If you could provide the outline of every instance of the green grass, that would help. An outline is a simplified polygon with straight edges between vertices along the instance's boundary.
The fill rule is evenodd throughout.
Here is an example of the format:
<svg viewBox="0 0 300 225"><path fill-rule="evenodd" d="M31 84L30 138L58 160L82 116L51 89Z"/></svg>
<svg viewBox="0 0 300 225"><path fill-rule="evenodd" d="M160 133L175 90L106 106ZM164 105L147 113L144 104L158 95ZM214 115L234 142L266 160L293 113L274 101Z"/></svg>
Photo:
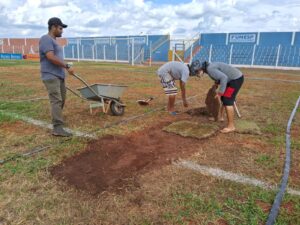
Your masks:
<svg viewBox="0 0 300 225"><path fill-rule="evenodd" d="M27 177L36 176L36 173L41 170L48 167L51 163L50 160L45 158L41 156L42 157L37 157L32 159L24 158L16 158L15 160L4 163L1 167L0 170L1 173L0 178L2 181L6 180L7 176L14 176L18 174L21 174Z"/></svg>
<svg viewBox="0 0 300 225"><path fill-rule="evenodd" d="M174 212L165 212L163 216L165 220L170 222L173 224L189 224L190 221L201 221L201 224L207 224L214 221L221 220L221 219L226 221L230 224L243 224L247 225L251 224L256 225L266 220L266 214L262 210L256 203L257 198L256 194L251 195L245 199L233 198L227 198L224 202L217 199L213 197L201 196L199 194L191 193L177 193L173 195L173 208L178 209Z"/></svg>
<svg viewBox="0 0 300 225"><path fill-rule="evenodd" d="M11 123L12 123L16 121L16 119L3 113L0 111L0 125L4 123L8 123L6 122Z"/></svg>
<svg viewBox="0 0 300 225"><path fill-rule="evenodd" d="M22 60L0 60L0 67L7 67L24 66L37 66L39 65L39 61Z"/></svg>
<svg viewBox="0 0 300 225"><path fill-rule="evenodd" d="M93 224L96 220L108 224L218 224L219 219L235 225L263 224L266 220L268 213L260 204L271 207L276 193L255 188L223 181L183 170L175 172L162 172L157 168L153 173L158 175L151 184L146 182L141 184L140 190L143 194L140 208L127 200L129 194L135 196L135 191L121 194L107 192L100 196L90 198L85 192L83 196L77 190L58 184L49 173L49 168L84 150L88 140L78 138L62 141L39 133L30 135L17 137L10 141L3 134L3 140L8 140L3 146L2 157L16 157L12 160L0 166L0 205L4 210L0 212L0 222L8 220L12 224L16 223L38 224L42 221L46 224ZM264 134L260 138L264 140L268 148L285 148L285 132L287 120L294 105L299 92L292 90L285 89L282 93L274 92L274 98L265 102L258 98L263 107L258 104L249 108L251 119L258 123ZM101 70L108 71L98 76L107 76L107 74L127 74L127 82L131 82L136 89L143 88L152 88L156 78L155 72L157 67L152 68L109 63L75 62L73 66L83 71L86 67L92 75L97 76L97 72ZM17 119L2 112L10 112L35 118L43 116L45 105L38 102L12 102L1 100L0 105L0 124L13 122ZM285 195L283 205L290 203L294 207L291 213L285 207L281 207L277 225L292 224L300 224L300 197ZM14 98L21 99L34 94L34 90L4 79L0 83L0 99ZM265 152L254 156L255 161L254 166L271 169L278 166L277 155L269 155ZM127 134L139 129L144 129L140 123L127 123L97 133L102 136L107 133L115 134ZM21 61L0 61L0 67L18 66L20 71L23 66L34 66L38 69L39 62ZM30 157L19 157L20 152L26 152L35 147L51 145L49 149ZM268 96L263 89L251 89L252 103L256 101L255 97ZM135 82L134 75L149 74L147 81ZM292 142L292 149L300 150L300 143L296 135ZM141 120L151 119L155 122L155 118L163 116L155 113L148 117ZM99 113L99 120L105 120L106 115ZM140 108L140 112L149 112L150 108ZM100 124L96 124L90 130L98 128ZM199 87L207 88L202 81ZM148 174L143 174L145 180L149 179ZM246 96L250 94L246 90L242 93ZM136 99L128 99L134 104ZM187 87L192 88L191 82ZM296 120L295 126L299 126ZM114 220L123 221L118 223Z"/></svg>
<svg viewBox="0 0 300 225"><path fill-rule="evenodd" d="M10 175L20 174L24 174L29 176L33 175L37 173L42 169L50 167L54 163L58 160L69 157L84 149L85 141L79 138L73 138L71 139L54 139L46 140L39 146L33 147L29 147L25 152L31 151L37 147L41 147L50 146L44 151L44 155L49 155L46 157L39 155L42 153L38 153L33 156L28 157L23 156L20 154L11 154L0 160L7 160L0 169L0 173L6 171L6 176L4 175L2 179L8 178ZM8 177L7 173L10 174ZM68 151L65 150L68 149Z"/></svg>
<svg viewBox="0 0 300 225"><path fill-rule="evenodd" d="M265 167L269 168L273 168L276 162L275 158L269 155L261 154L263 155L259 155L255 160L255 162L257 162L259 164L264 166Z"/></svg>
<svg viewBox="0 0 300 225"><path fill-rule="evenodd" d="M293 139L292 137L291 149L298 151L300 151L300 140L295 138Z"/></svg>
<svg viewBox="0 0 300 225"><path fill-rule="evenodd" d="M212 186L209 192L205 192L198 190L190 191L188 186L179 189L171 195L173 201L164 203L164 208L170 209L162 214L163 219L169 224L220 224L215 221L223 221L231 225L251 225L264 224L266 221L276 193L272 191L267 191L259 188L251 187L247 187L243 185L227 182L223 182L228 184L226 190L220 183ZM279 214L276 221L276 225L289 224L299 224L300 218L300 197L286 194L282 202ZM286 207L288 204L292 211Z"/></svg>
<svg viewBox="0 0 300 225"><path fill-rule="evenodd" d="M14 118L16 116L9 116L9 113L13 113L25 115L31 117L38 117L38 115L44 110L42 110L44 107L42 103L40 102L14 102L0 101L0 113L2 110L2 114L8 117Z"/></svg>
<svg viewBox="0 0 300 225"><path fill-rule="evenodd" d="M129 86L132 88L146 88L158 86L156 84L152 83L135 83Z"/></svg>
<svg viewBox="0 0 300 225"><path fill-rule="evenodd" d="M25 98L35 93L35 90L27 87L25 87L19 84L14 84L13 82L9 81L0 81L0 98L3 99L12 97L21 98Z"/></svg>

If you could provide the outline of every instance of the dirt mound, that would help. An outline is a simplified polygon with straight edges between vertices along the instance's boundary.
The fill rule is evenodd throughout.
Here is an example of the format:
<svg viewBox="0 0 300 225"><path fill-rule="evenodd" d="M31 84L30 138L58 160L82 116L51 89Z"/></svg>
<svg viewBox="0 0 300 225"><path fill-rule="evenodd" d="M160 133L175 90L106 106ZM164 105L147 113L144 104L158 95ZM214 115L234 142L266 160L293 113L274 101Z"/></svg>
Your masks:
<svg viewBox="0 0 300 225"><path fill-rule="evenodd" d="M75 187L93 194L97 194L107 190L121 191L124 189L137 186L138 182L136 178L136 175L147 171L170 163L174 159L186 156L197 150L202 141L190 138L186 138L173 134L162 131L162 128L170 123L164 123L157 127L153 127L139 132L133 133L128 136L108 136L92 142L87 146L86 151L80 154L66 160L61 164L51 169L52 175L56 178L62 180Z"/></svg>

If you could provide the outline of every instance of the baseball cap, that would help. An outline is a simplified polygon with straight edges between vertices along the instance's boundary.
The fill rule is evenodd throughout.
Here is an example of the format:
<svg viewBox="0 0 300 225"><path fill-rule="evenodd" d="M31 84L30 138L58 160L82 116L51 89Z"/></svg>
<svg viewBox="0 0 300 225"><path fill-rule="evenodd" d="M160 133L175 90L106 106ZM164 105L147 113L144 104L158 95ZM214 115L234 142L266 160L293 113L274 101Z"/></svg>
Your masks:
<svg viewBox="0 0 300 225"><path fill-rule="evenodd" d="M48 20L48 25L49 27L53 25L58 25L64 28L68 27L67 26L67 25L62 23L61 19L60 19L56 17L53 17Z"/></svg>
<svg viewBox="0 0 300 225"><path fill-rule="evenodd" d="M197 74L197 70L202 69L202 62L201 64L200 60L196 60L192 62L190 66L190 76L196 76Z"/></svg>

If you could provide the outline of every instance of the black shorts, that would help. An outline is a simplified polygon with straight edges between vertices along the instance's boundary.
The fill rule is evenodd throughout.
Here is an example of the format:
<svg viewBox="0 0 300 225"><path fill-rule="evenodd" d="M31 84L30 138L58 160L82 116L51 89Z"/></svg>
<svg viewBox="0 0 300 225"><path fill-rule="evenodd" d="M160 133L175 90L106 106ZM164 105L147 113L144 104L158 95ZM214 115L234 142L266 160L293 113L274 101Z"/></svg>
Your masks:
<svg viewBox="0 0 300 225"><path fill-rule="evenodd" d="M221 100L224 106L231 106L233 105L237 95L244 81L244 76L241 76L241 77L235 80L231 80L227 85L226 89L224 93L221 97Z"/></svg>

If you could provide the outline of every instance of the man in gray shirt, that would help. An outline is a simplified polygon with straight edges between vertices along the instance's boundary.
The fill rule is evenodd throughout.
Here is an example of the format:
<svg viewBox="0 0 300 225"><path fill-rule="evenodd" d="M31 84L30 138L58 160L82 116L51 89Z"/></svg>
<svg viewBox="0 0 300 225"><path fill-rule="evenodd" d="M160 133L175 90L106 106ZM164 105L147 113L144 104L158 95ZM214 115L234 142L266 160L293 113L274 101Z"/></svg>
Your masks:
<svg viewBox="0 0 300 225"><path fill-rule="evenodd" d="M225 107L228 123L227 127L221 130L222 133L227 133L235 131L234 120L234 107L233 107L237 93L238 93L244 81L244 77L241 71L234 67L225 63L219 62L210 63L206 62L200 62L199 60L195 60L192 64L192 69L191 73L194 75L201 76L206 72L210 78L215 81L215 84L220 85L218 92L215 98L219 98L222 102L223 106L221 110L221 121L223 116L224 108Z"/></svg>
<svg viewBox="0 0 300 225"><path fill-rule="evenodd" d="M186 98L186 94L185 85L189 77L190 73L189 66L184 64L184 63L173 61L175 62L168 62L163 65L158 69L157 74L158 75L162 85L165 93L168 97L168 103L167 108L168 112L172 115L176 115L178 113L174 110L175 98L177 94L177 88L175 85L175 80L179 80L180 84L182 98L184 107L188 107L188 104Z"/></svg>
<svg viewBox="0 0 300 225"><path fill-rule="evenodd" d="M63 28L67 27L58 17L54 17L49 19L48 24L48 34L44 35L40 38L39 44L40 64L41 74L41 78L48 92L51 108L51 112L53 128L52 135L59 136L68 137L73 135L62 128L64 123L63 121L62 112L65 102L66 97L65 76L65 68L71 76L74 72L72 68L68 64L64 63L63 54L63 50L61 46L57 43L56 38L61 37L63 32Z"/></svg>

